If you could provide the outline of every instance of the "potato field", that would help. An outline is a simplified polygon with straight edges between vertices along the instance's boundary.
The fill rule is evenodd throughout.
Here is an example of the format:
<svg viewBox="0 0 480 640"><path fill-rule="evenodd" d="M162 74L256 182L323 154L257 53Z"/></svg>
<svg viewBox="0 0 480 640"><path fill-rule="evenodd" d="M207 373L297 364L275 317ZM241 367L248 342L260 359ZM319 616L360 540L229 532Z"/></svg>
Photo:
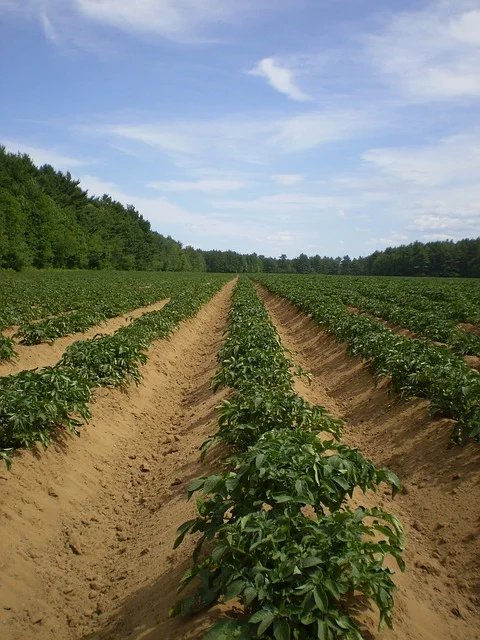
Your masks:
<svg viewBox="0 0 480 640"><path fill-rule="evenodd" d="M480 640L480 284L479 280L298 275L67 271L0 273L0 637L10 640L402 640Z"/></svg>

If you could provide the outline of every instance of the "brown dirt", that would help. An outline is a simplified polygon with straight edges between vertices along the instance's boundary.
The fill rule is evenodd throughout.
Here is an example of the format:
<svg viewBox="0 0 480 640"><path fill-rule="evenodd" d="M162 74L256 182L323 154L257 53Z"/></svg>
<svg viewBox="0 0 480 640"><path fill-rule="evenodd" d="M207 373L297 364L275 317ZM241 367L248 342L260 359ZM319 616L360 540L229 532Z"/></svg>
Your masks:
<svg viewBox="0 0 480 640"><path fill-rule="evenodd" d="M44 343L28 346L17 343L15 349L18 354L19 358L11 362L0 361L0 377L18 373L23 370L33 369L45 366L53 366L59 361L67 347L76 341L90 339L99 333L111 335L120 328L129 324L135 319L147 312L161 310L169 300L166 299L145 307L138 308L125 314L110 319L100 325L96 325L85 332L72 334L59 338L52 343ZM13 329L9 332L3 331L4 335L13 335L17 329Z"/></svg>
<svg viewBox="0 0 480 640"><path fill-rule="evenodd" d="M212 394L210 386L234 282L230 283L167 341L159 341L149 350L149 361L142 369L143 383L124 390L98 390L92 408L93 418L78 438L64 437L45 452L21 453L14 461L11 473L0 469L0 637L10 640L78 640L82 638L152 640L199 637L215 611L189 621L167 619L167 611L175 603L177 583L191 559L192 540L173 552L172 547L178 525L195 516L195 503L184 500L186 482L222 463L216 458L200 464L198 447L216 428L215 407L225 392Z"/></svg>
<svg viewBox="0 0 480 640"><path fill-rule="evenodd" d="M477 335L480 336L480 327L470 323L459 323L459 325L458 326L466 331L468 331Z"/></svg>
<svg viewBox="0 0 480 640"><path fill-rule="evenodd" d="M313 374L313 380L310 386L301 378L297 383L297 391L310 401L325 406L331 414L345 420L344 441L358 448L379 466L386 466L398 474L404 485L403 493L393 500L383 493L354 496L356 501L367 506L379 505L396 514L403 523L407 533L406 572L395 577L398 587L394 617L394 629L377 633L374 611L361 614L366 626L365 637L386 640L479 640L480 634L480 447L472 443L462 448L449 444L449 420L432 420L427 413L428 403L420 399L402 403L387 393L385 384L374 387L372 376L359 359L347 356L345 347L323 332L312 320L285 301L263 290L262 296L285 346L292 350L295 362Z"/></svg>

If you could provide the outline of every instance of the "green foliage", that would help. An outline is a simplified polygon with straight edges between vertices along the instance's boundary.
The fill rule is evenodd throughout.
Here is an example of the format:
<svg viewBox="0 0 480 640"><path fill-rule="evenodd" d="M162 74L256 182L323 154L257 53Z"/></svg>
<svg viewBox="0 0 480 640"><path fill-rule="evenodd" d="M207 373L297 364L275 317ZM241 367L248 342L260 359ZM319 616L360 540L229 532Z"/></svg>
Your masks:
<svg viewBox="0 0 480 640"><path fill-rule="evenodd" d="M0 145L0 268L22 269L27 266L42 268L74 268L177 271L206 271L203 253L190 247L183 250L180 243L151 230L150 224L130 205L125 206L105 195L100 198L90 197L70 174L57 171L49 165L37 168L26 154L10 154Z"/></svg>
<svg viewBox="0 0 480 640"><path fill-rule="evenodd" d="M15 351L14 343L12 339L2 335L0 335L0 361L10 361L16 357L17 355Z"/></svg>
<svg viewBox="0 0 480 640"><path fill-rule="evenodd" d="M341 428L341 422L332 418L323 407L312 405L292 391L285 392L281 389L265 389L258 387L235 394L229 400L224 400L218 408L219 422L219 431L201 447L204 452L215 442L221 440L242 449L252 445L259 439L261 435L281 425L285 428L293 429L300 428L307 430L322 431L339 437Z"/></svg>
<svg viewBox="0 0 480 640"><path fill-rule="evenodd" d="M201 287L206 278L201 274L185 273L172 274L145 272L125 272L105 271L101 272L44 270L16 273L0 272L0 326L20 325L14 337L24 344L29 345L55 341L59 337L74 333L83 332L105 320L177 295L181 287ZM14 356L12 340L1 339L0 360Z"/></svg>
<svg viewBox="0 0 480 640"><path fill-rule="evenodd" d="M460 444L468 437L480 441L480 373L469 367L462 358L451 353L448 348L423 339L415 339L398 335L378 321L365 315L352 313L346 309L340 295L333 292L323 280L293 276L263 276L256 278L274 293L287 298L339 341L348 343L348 353L362 358L372 369L377 379L387 377L392 388L404 398L415 396L430 399L432 413L439 411L444 415L455 420L451 439Z"/></svg>
<svg viewBox="0 0 480 640"><path fill-rule="evenodd" d="M21 344L31 345L48 342L54 342L57 338L74 333L87 331L92 326L94 326L106 320L106 316L94 310L69 313L24 325L19 328L14 337L20 340Z"/></svg>
<svg viewBox="0 0 480 640"><path fill-rule="evenodd" d="M22 447L30 447L39 442L45 447L49 444L57 427L64 427L73 432L77 432L82 420L87 420L89 416L88 405L92 388L102 386L122 386L132 381L139 383L141 379L140 365L146 362L146 350L153 340L168 337L178 326L182 320L194 315L198 310L225 282L226 278L221 276L205 278L196 277L194 282L188 283L177 281L177 292L171 287L171 300L159 311L147 313L109 337L99 335L90 340L78 341L69 346L57 366L30 371L26 371L0 379L0 456L9 466L13 450Z"/></svg>
<svg viewBox="0 0 480 640"><path fill-rule="evenodd" d="M258 509L240 518L226 521L216 528L214 541L208 554L183 577L182 590L196 577L200 585L195 595L178 603L171 614L184 613L210 605L220 597L225 601L238 597L248 613L256 637L270 638L272 629L288 628L291 637L300 640L315 638L361 638L358 628L344 607L345 598L355 592L365 595L376 603L380 612L380 627L385 622L391 627L392 593L395 589L390 570L383 565L386 554L394 555L402 565L403 533L395 517L378 509L367 510L361 507L353 511L347 508L312 520L299 513L289 514Z"/></svg>
<svg viewBox="0 0 480 640"><path fill-rule="evenodd" d="M240 278L234 292L228 335L218 355L220 367L213 381L214 389L226 384L234 388L234 395L219 406L219 431L202 446L203 453L218 440L230 443L236 452L223 472L194 480L186 487L189 499L197 493L198 516L179 527L176 548L188 533L197 537L192 567L182 579L180 591L195 580L197 588L194 594L178 601L170 615L186 614L211 605L219 599L226 602L238 597L246 614L238 620L223 620L212 627L205 637L209 640L264 638L271 640L361 638L359 630L347 607L347 598L358 592L376 603L380 613L380 624L391 625L394 586L390 570L383 565L385 557L392 554L403 571L403 531L395 517L379 509L349 509L347 502L357 488L375 490L382 481L391 486L393 495L401 488L398 478L386 469L378 469L357 450L339 443L341 422L328 416L323 407L312 406L295 394L293 366L264 307L249 282ZM312 510L307 518L305 508Z"/></svg>
<svg viewBox="0 0 480 640"><path fill-rule="evenodd" d="M65 367L46 367L40 370L26 371L0 379L0 454L9 467L11 454L15 448L30 447L38 442L45 447L49 444L56 426L61 425L73 433L77 433L82 420L87 420L90 415L88 405L90 399L91 385L84 370Z"/></svg>

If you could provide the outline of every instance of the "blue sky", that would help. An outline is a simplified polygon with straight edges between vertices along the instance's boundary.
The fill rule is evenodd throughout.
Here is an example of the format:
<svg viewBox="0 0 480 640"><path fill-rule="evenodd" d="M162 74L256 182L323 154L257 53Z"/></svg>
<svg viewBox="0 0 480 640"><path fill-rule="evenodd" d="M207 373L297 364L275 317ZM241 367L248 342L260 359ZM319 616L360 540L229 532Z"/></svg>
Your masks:
<svg viewBox="0 0 480 640"><path fill-rule="evenodd" d="M204 249L215 248L269 254L367 255L374 250L413 241L480 236L480 0L439 0L435 2L367 0L0 0L0 141L11 151L28 152L37 164L48 162L58 169L70 171L92 195L108 193L125 204L132 204L163 234Z"/></svg>

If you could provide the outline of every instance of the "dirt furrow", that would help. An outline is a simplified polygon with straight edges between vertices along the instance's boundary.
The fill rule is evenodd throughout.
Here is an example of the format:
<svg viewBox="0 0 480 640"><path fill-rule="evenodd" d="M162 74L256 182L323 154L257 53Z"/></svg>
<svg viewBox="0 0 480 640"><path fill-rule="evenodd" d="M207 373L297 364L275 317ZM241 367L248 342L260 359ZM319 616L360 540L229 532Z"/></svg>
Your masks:
<svg viewBox="0 0 480 640"><path fill-rule="evenodd" d="M87 332L72 334L59 338L53 342L27 346L17 343L15 349L19 358L10 362L0 361L0 377L18 373L23 370L33 369L48 366L54 366L61 358L66 348L78 340L85 340L93 338L96 334L112 334L120 328L128 325L135 319L148 312L161 310L167 304L168 298L145 307L138 308L122 315L111 318L103 323L92 327ZM9 335L5 331L3 335Z"/></svg>
<svg viewBox="0 0 480 640"><path fill-rule="evenodd" d="M208 469L199 460L198 446L216 429L215 407L224 393L211 394L210 381L216 366L216 355L227 318L233 282L228 283L194 318L183 323L169 341L159 341L149 350L149 361L142 369L143 383L123 391L102 389L96 392L92 420L79 437L60 440L46 452L24 453L15 460L10 473L0 471L0 636L12 640L77 640L81 638L150 639L192 637L202 629L202 621L167 620L168 609L175 603L177 583L191 557L191 542L173 551L176 528L195 514L195 503L184 501L185 483ZM218 460L210 459L208 468L219 464Z"/></svg>
<svg viewBox="0 0 480 640"><path fill-rule="evenodd" d="M392 500L387 494L355 495L356 502L369 506L378 505L396 514L405 526L407 536L406 574L396 573L398 587L393 629L378 633L375 629L373 612L364 614L368 631L364 637L403 640L450 640L454 638L476 640L480 639L480 562L479 553L480 531L480 446L472 444L461 448L449 444L449 421L429 418L426 401L400 402L388 394L385 383L375 388L372 376L359 359L348 356L345 347L323 332L311 319L288 303L259 287L259 291L285 346L292 351L294 361L312 374L312 384L308 385L302 378L297 381L297 391L311 402L325 406L331 414L345 420L344 442L358 448L379 466L386 466L398 474L404 485L403 493Z"/></svg>

